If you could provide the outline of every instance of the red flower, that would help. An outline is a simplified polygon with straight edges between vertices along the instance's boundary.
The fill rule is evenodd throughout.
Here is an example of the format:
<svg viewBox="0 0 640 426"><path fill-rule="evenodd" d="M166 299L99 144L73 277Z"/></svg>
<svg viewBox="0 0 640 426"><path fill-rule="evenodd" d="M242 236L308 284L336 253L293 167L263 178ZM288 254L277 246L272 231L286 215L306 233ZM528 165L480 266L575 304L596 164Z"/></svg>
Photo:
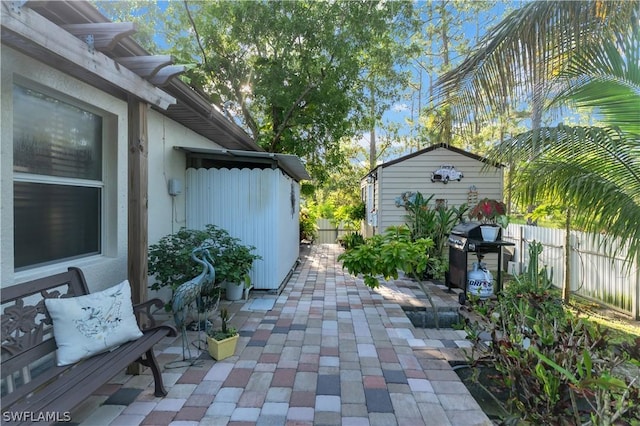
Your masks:
<svg viewBox="0 0 640 426"><path fill-rule="evenodd" d="M500 216L505 215L506 211L506 207L504 203L493 199L484 198L478 202L478 203L471 211L468 216L472 219L476 219L484 223L496 223L497 218Z"/></svg>

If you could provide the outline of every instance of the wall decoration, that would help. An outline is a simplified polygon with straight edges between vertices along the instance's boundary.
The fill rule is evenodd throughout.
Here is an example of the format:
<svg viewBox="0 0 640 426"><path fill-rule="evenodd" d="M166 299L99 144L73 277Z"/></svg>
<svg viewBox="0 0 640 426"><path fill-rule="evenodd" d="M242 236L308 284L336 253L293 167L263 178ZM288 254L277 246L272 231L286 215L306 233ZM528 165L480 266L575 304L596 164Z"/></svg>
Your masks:
<svg viewBox="0 0 640 426"><path fill-rule="evenodd" d="M453 165L449 164L442 164L436 171L432 172L431 177L431 182L441 181L442 183L447 184L451 180L455 180L460 181L464 177L462 172L458 171Z"/></svg>
<svg viewBox="0 0 640 426"><path fill-rule="evenodd" d="M469 210L472 210L478 203L478 191L476 186L472 184L469 188L467 196L467 205L469 206Z"/></svg>
<svg viewBox="0 0 640 426"><path fill-rule="evenodd" d="M295 186L293 181L292 180L290 187L290 192L291 212L291 217L293 218L295 214L296 208L296 201Z"/></svg>

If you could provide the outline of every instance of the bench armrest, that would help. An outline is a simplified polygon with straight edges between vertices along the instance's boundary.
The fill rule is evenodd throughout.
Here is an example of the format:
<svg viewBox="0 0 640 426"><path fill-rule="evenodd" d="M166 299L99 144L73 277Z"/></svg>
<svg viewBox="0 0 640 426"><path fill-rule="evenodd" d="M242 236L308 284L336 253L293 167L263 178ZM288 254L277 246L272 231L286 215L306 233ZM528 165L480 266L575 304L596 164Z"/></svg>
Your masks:
<svg viewBox="0 0 640 426"><path fill-rule="evenodd" d="M158 321L154 314L158 310L163 308L165 304L162 300L158 298L152 299L133 306L134 313L138 317L141 324L141 328L143 331L155 328L168 326L173 328L175 328L166 324L158 325ZM155 306L156 309L152 311Z"/></svg>

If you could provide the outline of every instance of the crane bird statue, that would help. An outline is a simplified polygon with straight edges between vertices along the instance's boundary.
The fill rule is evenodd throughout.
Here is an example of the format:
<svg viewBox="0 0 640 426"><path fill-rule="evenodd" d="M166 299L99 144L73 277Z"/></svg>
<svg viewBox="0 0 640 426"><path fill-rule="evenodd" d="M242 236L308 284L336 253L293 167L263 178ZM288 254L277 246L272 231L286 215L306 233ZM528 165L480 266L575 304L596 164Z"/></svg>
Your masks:
<svg viewBox="0 0 640 426"><path fill-rule="evenodd" d="M203 269L199 275L180 285L175 291L172 298L171 303L174 319L176 326L180 328L182 336L183 361L191 360L191 354L186 333L187 322L190 317L189 312L195 305L197 316L204 310L205 298L213 293L215 289L215 270L213 266L213 260L208 250L209 246L201 246L196 248L192 251L191 258L196 262L202 265ZM198 332L201 332L200 322L198 319ZM188 351L189 357L185 356Z"/></svg>

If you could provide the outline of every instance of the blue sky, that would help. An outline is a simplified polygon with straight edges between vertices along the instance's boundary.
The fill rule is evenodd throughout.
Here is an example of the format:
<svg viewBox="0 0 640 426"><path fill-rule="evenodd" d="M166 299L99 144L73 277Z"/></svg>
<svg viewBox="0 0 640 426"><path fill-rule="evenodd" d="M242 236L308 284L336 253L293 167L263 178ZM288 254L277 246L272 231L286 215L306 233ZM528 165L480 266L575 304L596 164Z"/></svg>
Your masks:
<svg viewBox="0 0 640 426"><path fill-rule="evenodd" d="M496 2L490 10L480 13L475 16L469 18L469 21L462 26L461 31L467 39L472 40L476 37L476 33L479 29L477 36L480 38L486 34L486 30L498 23L508 10L518 7L519 2L506 0ZM394 123L400 127L399 134L402 136L410 136L415 129L406 122L412 118L412 108L413 110L413 118L417 120L417 93L413 92L413 101L407 98L407 93L403 94L399 94L398 99L394 100L392 105L383 117L383 123ZM423 71L422 76L422 107L428 104L429 78L429 74ZM451 57L451 61L454 66L464 58L453 51ZM419 74L418 67L413 66L409 68L413 75L413 80L417 82L419 79ZM369 135L366 133L360 143L368 148L369 140ZM385 133L381 127L377 132L378 141ZM432 73L432 80L434 83L438 76ZM417 1L416 4L419 8L424 2ZM475 46L475 43L471 42L470 47ZM434 48L439 48L436 44Z"/></svg>

